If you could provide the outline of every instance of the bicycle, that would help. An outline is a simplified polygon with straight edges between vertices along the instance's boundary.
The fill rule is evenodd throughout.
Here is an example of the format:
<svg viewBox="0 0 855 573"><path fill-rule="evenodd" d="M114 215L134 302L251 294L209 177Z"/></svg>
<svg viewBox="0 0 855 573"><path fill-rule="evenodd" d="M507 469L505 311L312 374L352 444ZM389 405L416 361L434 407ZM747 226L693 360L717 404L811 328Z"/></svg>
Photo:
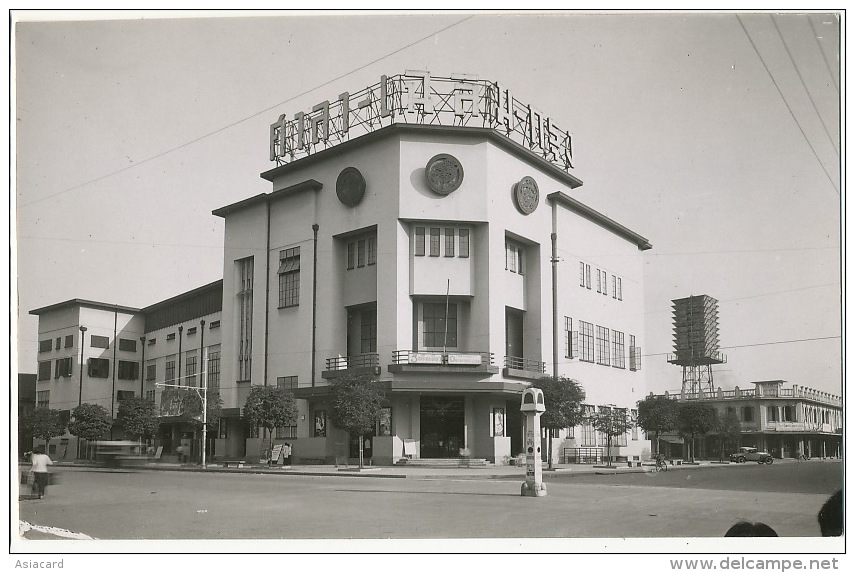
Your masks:
<svg viewBox="0 0 855 573"><path fill-rule="evenodd" d="M653 470L652 469L653 473L658 473L661 471L668 472L668 467L664 459L664 456L657 456Z"/></svg>

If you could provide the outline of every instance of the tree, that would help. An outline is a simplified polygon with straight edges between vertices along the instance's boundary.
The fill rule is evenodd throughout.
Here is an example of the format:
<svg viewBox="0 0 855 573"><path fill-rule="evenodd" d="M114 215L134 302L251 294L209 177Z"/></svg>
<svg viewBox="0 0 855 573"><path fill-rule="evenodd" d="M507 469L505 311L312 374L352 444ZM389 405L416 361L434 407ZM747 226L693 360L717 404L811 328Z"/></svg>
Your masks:
<svg viewBox="0 0 855 573"><path fill-rule="evenodd" d="M117 415L117 419L127 433L140 439L147 439L153 437L156 433L160 424L159 419L154 402L143 398L137 397L120 401Z"/></svg>
<svg viewBox="0 0 855 573"><path fill-rule="evenodd" d="M662 433L670 432L677 429L677 413L679 406L675 400L664 396L655 396L651 395L638 402L638 411L637 424L645 431L654 435L655 450L654 453L659 453L660 449L659 438Z"/></svg>
<svg viewBox="0 0 855 573"><path fill-rule="evenodd" d="M291 392L283 388L272 386L253 386L248 396L243 409L245 419L252 425L261 426L268 430L269 438L269 450L273 450L273 443L274 429L278 427L296 425L298 413L296 403Z"/></svg>
<svg viewBox="0 0 855 573"><path fill-rule="evenodd" d="M716 423L714 430L718 437L719 441L719 461L723 463L725 448L731 444L738 445L738 440L741 434L741 423L738 417L734 411L730 410L724 413L717 414Z"/></svg>
<svg viewBox="0 0 855 573"><path fill-rule="evenodd" d="M112 426L113 422L109 413L105 407L95 404L87 403L83 403L73 409L71 413L73 419L68 425L68 429L69 433L89 442L100 438L109 431Z"/></svg>
<svg viewBox="0 0 855 573"><path fill-rule="evenodd" d="M582 421L582 410L581 405L585 398L585 392L579 381L560 376L556 378L547 375L532 382L532 386L542 390L546 409L540 419L541 426L549 430L548 452L549 468L553 467L552 440L551 435L553 431L576 426Z"/></svg>
<svg viewBox="0 0 855 573"><path fill-rule="evenodd" d="M595 429L605 435L607 440L608 464L610 467L612 462L611 449L614 437L626 434L630 427L631 423L626 409L607 406L600 406L597 412L592 415L590 419L591 423Z"/></svg>
<svg viewBox="0 0 855 573"><path fill-rule="evenodd" d="M23 421L24 428L36 438L44 440L48 444L53 437L59 436L65 433L66 427L63 417L60 411L42 407L36 407Z"/></svg>
<svg viewBox="0 0 855 573"><path fill-rule="evenodd" d="M334 380L330 388L330 415L332 423L337 427L348 432L359 436L359 467L364 468L363 455L364 434L373 432L385 399L381 383L375 378L365 375L356 375L341 378Z"/></svg>
<svg viewBox="0 0 855 573"><path fill-rule="evenodd" d="M698 403L684 402L679 405L677 416L678 426L679 432L684 438L688 436L690 438L688 450L689 458L689 462L693 464L695 455L694 441L696 436L705 434L715 427L717 414L714 408L710 404Z"/></svg>

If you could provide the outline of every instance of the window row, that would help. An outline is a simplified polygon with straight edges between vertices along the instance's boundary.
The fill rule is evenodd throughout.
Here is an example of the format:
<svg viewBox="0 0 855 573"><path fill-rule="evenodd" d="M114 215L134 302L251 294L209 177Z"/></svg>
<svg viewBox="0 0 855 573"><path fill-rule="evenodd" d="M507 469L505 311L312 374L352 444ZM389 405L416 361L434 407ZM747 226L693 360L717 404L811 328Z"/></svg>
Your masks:
<svg viewBox="0 0 855 573"><path fill-rule="evenodd" d="M91 377L102 378L109 378L110 359L94 358L89 358L87 361L87 375ZM139 363L134 361L128 361L118 360L117 378L121 380L135 380L139 379ZM73 356L55 360L54 375L54 379L73 376ZM38 372L37 379L41 381L51 379L52 361L40 361L38 364Z"/></svg>
<svg viewBox="0 0 855 573"><path fill-rule="evenodd" d="M353 240L347 243L347 270L375 265L377 261L377 240L376 236L370 236Z"/></svg>
<svg viewBox="0 0 855 573"><path fill-rule="evenodd" d="M414 256L425 256L427 252L432 258L441 256L466 258L470 257L470 230L466 228L446 227L415 227Z"/></svg>
<svg viewBox="0 0 855 573"><path fill-rule="evenodd" d="M564 335L565 357L571 359L577 358L583 362L590 362L622 369L626 367L626 346L625 333L597 325L583 321L578 321L578 331L573 329L573 318L564 316ZM641 370L641 348L636 346L636 339L635 335L629 335L629 370L634 371Z"/></svg>
<svg viewBox="0 0 855 573"><path fill-rule="evenodd" d="M622 300L622 278L613 274L612 273L610 282L608 272L600 269L596 269L596 292L608 297L610 291L613 299ZM592 290L592 284L591 265L580 261L580 287L586 288ZM609 283L611 283L611 292L609 289Z"/></svg>
<svg viewBox="0 0 855 573"><path fill-rule="evenodd" d="M38 350L39 353L48 352L54 349L59 350L62 348L72 348L74 345L74 334L61 337L56 337L54 340L50 339L40 340ZM90 346L94 348L102 348L107 349L111 346L109 337L96 335L90 335ZM119 351L137 352L137 341L133 339L129 339L119 338Z"/></svg>
<svg viewBox="0 0 855 573"><path fill-rule="evenodd" d="M220 321L216 320L209 323L209 329L213 330L220 327ZM190 336L195 335L197 331L197 327L191 327L187 329L187 335ZM168 333L166 336L166 340L169 341L175 340L177 334L173 333ZM156 337L154 338L149 338L146 343L150 346L155 345L157 341ZM123 339L120 339L120 350L122 350L122 345ZM135 345L135 341L128 341L134 343Z"/></svg>
<svg viewBox="0 0 855 573"><path fill-rule="evenodd" d="M220 351L212 351L208 354L207 387L210 389L218 389L220 382ZM181 384L195 387L197 378L197 355L187 355L185 362L185 375L181 376L184 380ZM176 382L176 356L171 356L166 358L165 365L165 382ZM146 364L146 381L157 381L157 363Z"/></svg>

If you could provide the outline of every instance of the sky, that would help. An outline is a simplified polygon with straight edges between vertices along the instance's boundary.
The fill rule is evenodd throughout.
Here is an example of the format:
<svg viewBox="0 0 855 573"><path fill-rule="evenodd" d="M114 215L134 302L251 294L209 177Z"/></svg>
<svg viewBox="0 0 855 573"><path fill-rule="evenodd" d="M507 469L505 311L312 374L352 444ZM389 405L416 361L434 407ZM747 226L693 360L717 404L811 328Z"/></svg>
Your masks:
<svg viewBox="0 0 855 573"><path fill-rule="evenodd" d="M37 318L28 311L76 297L140 308L222 278L223 222L211 210L272 189L258 174L269 169L268 128L275 120L378 82L380 77L420 68L440 77L463 72L506 84L518 99L538 108L574 135L575 175L585 183L572 196L649 239L654 248L645 252L645 338L642 353L650 391L679 390L682 370L665 362L672 349L671 300L704 293L719 300L720 345L729 362L714 368L715 387L752 387L751 381L779 379L839 395L841 388L841 333L840 22L835 14L807 13L455 13L262 15L195 12L187 19L174 12L127 20L129 13L79 13L56 14L18 12L13 37L14 192L10 223L13 260L13 358L17 350L17 371L36 373Z"/></svg>

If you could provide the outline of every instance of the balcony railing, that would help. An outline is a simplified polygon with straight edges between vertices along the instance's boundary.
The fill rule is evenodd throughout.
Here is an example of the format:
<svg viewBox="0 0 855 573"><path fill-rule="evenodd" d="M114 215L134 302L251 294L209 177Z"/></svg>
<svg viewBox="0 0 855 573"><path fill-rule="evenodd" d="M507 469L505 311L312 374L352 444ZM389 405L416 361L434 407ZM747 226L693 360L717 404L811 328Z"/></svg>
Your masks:
<svg viewBox="0 0 855 573"><path fill-rule="evenodd" d="M545 373L546 362L511 356L505 356L504 363L504 367L508 369L519 370L538 373Z"/></svg>
<svg viewBox="0 0 855 573"><path fill-rule="evenodd" d="M426 351L398 350L393 352L393 363L397 365L452 366L488 366L493 364L493 354L489 352L469 352L463 351L459 352L449 351Z"/></svg>
<svg viewBox="0 0 855 573"><path fill-rule="evenodd" d="M375 353L360 354L347 356L340 356L326 359L326 370L330 371L351 369L352 368L367 368L374 367L379 365L379 354Z"/></svg>

